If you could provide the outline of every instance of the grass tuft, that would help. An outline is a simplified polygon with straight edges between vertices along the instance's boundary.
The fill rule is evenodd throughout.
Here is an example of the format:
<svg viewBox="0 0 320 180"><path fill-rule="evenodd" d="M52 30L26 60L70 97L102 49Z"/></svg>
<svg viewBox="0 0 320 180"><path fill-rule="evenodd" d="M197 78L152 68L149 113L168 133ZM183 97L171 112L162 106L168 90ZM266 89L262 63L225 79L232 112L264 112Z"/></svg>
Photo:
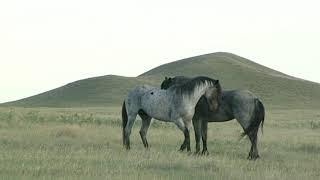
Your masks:
<svg viewBox="0 0 320 180"><path fill-rule="evenodd" d="M63 127L59 129L55 130L54 129L53 135L54 133L55 137L68 137L73 138L80 137L78 136L82 133L82 129L79 126L75 125L68 125L65 127Z"/></svg>

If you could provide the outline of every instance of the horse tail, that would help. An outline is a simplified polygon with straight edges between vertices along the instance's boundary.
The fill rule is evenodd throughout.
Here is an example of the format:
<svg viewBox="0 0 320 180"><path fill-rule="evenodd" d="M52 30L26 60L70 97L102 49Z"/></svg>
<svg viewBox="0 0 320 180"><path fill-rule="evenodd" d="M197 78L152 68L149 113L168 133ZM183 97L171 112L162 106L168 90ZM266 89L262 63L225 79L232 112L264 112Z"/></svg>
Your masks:
<svg viewBox="0 0 320 180"><path fill-rule="evenodd" d="M123 144L125 144L125 130L127 123L128 119L127 112L126 108L125 101L123 102L122 111L122 129L123 127L122 131L123 139Z"/></svg>
<svg viewBox="0 0 320 180"><path fill-rule="evenodd" d="M263 128L265 117L265 109L263 103L259 100L258 99L256 103L258 103L258 107L260 112L258 114L258 118L261 122L261 131L263 135Z"/></svg>
<svg viewBox="0 0 320 180"><path fill-rule="evenodd" d="M253 115L251 117L249 128L248 126L241 135L241 139L242 138L247 135L249 136L250 133L258 130L261 123L261 131L263 134L263 128L265 116L265 110L264 106L260 100L259 99L255 99L254 101L255 105Z"/></svg>

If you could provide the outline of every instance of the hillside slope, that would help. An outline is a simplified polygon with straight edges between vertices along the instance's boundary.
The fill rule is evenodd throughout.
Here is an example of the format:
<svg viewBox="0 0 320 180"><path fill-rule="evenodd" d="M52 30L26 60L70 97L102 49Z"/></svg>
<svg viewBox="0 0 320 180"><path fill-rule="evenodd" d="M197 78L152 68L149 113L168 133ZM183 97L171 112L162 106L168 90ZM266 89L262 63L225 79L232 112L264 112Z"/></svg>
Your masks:
<svg viewBox="0 0 320 180"><path fill-rule="evenodd" d="M224 89L247 89L253 92L261 98L266 105L270 107L293 108L318 108L320 105L320 84L307 81L292 77L282 73L263 66L246 59L230 53L220 53L215 53L198 56L177 61L159 66L137 77L105 76L86 79L74 82L53 90L34 96L16 101L3 104L1 105L10 106L38 107L42 106L49 107L77 107L100 106L119 106L130 89L137 85L144 84L159 85L165 76L174 76L178 75L193 76L202 75L214 78L219 79Z"/></svg>
<svg viewBox="0 0 320 180"><path fill-rule="evenodd" d="M223 88L226 89L247 89L255 93L264 101L270 105L275 106L296 108L309 107L320 107L320 84L296 78L263 66L252 61L230 53L218 52L220 53L215 53L198 56L185 59L162 65L147 72L138 77L147 77L153 79L157 77L182 75L191 76L205 75L220 80Z"/></svg>
<svg viewBox="0 0 320 180"><path fill-rule="evenodd" d="M33 96L16 101L5 103L2 105L7 106L37 107L88 107L106 106L111 105L120 106L128 90L139 84L145 83L150 84L147 78L122 77L120 76L108 75L106 76L96 77L77 81L70 83L66 85L43 93Z"/></svg>

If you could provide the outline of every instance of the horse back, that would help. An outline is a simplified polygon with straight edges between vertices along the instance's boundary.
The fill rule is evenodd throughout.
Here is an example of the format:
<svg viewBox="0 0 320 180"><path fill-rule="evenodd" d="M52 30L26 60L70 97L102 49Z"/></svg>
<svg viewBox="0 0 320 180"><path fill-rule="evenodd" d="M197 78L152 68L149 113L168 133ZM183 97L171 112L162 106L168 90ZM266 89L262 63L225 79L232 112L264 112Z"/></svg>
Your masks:
<svg viewBox="0 0 320 180"><path fill-rule="evenodd" d="M137 108L139 110L141 107L141 98L148 92L153 90L154 88L154 87L146 85L141 85L143 86L138 86L133 89L129 92L127 97L125 101L126 102L126 106L129 107L135 111L136 111Z"/></svg>

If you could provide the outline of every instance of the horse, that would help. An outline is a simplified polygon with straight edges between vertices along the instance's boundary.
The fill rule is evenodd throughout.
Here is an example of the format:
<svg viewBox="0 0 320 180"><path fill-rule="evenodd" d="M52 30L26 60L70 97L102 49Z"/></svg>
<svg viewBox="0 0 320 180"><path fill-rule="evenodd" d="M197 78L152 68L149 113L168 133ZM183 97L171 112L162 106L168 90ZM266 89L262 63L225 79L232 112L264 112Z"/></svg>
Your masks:
<svg viewBox="0 0 320 180"><path fill-rule="evenodd" d="M124 147L128 150L130 149L130 136L133 125L138 113L142 120L141 128L139 132L141 137L142 142L145 148L149 147L146 136L152 118L166 122L173 122L184 134L185 138L183 143L180 148L180 152L187 148L187 152L191 150L190 145L190 138L189 131L191 124L192 118L194 115L196 104L202 96L206 97L207 104L209 109L213 110L217 109L219 105L218 99L220 99L221 93L221 87L219 81L206 77L199 76L194 78L187 82L172 87L165 90L147 85L138 86L129 92L123 103L122 110L122 121L123 143Z"/></svg>
<svg viewBox="0 0 320 180"><path fill-rule="evenodd" d="M199 154L200 152L200 139L202 136L203 145L203 149L202 154L208 154L207 145L207 130L208 122L223 122L232 120L236 119L243 129L245 131L240 135L243 137L247 135L249 137L251 144L251 148L247 159L254 160L260 157L257 146L257 132L261 123L261 130L263 133L263 127L265 115L265 109L263 104L254 94L247 90L230 90L228 91L222 91L221 99L218 110L212 112L208 107L206 97L202 96L197 104L195 109L195 113L193 119L193 124L195 133L196 147L196 153ZM166 78L161 84L161 89L167 89L188 82L192 79L182 76L177 76L173 78Z"/></svg>

